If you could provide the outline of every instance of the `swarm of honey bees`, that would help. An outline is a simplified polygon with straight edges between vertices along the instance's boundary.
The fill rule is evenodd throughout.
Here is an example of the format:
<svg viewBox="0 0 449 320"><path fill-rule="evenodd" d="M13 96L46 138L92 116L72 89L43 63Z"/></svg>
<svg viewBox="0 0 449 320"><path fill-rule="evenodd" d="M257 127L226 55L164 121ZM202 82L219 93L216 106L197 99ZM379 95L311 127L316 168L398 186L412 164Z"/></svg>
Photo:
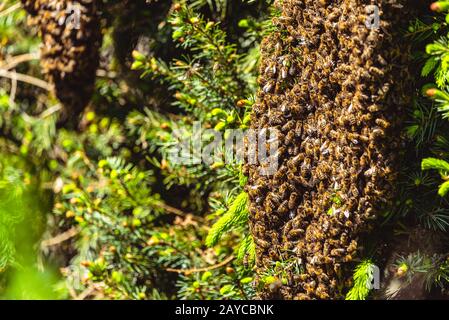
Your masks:
<svg viewBox="0 0 449 320"><path fill-rule="evenodd" d="M22 4L30 15L30 24L37 26L42 39L41 54L41 64L43 72L48 80L54 87L56 96L71 114L80 111L89 101L93 92L96 71L99 61L99 50L101 43L101 34L99 18L97 12L97 0L75 0L71 1L61 0L22 0Z"/></svg>
<svg viewBox="0 0 449 320"><path fill-rule="evenodd" d="M351 281L351 264L360 248L360 236L373 226L372 220L391 204L394 194L398 158L403 142L400 132L405 107L409 102L410 91L408 87L411 78L408 70L410 51L400 35L401 19L408 10L406 0L373 1L363 0L284 0L276 2L281 14L273 20L277 30L263 40L260 85L261 89L252 114L252 129L260 130L271 128L278 129L278 170L273 176L264 175L260 164L245 164L245 170L249 178L247 188L250 198L250 214L251 230L256 244L258 273L263 274L276 262L288 262L287 275L278 286L264 286L260 298L307 299L338 299L343 297Z"/></svg>

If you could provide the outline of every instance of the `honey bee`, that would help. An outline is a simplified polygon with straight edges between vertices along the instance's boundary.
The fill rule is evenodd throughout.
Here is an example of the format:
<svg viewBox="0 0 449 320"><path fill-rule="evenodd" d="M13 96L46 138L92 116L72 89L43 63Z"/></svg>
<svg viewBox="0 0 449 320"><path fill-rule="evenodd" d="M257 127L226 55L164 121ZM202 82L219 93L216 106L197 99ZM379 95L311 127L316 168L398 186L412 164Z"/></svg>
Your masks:
<svg viewBox="0 0 449 320"><path fill-rule="evenodd" d="M290 195L288 202L288 206L290 210L292 210L296 207L298 199L298 193L294 192L293 191Z"/></svg>
<svg viewBox="0 0 449 320"><path fill-rule="evenodd" d="M277 67L275 63L273 62L267 66L264 71L268 76L275 76L277 73Z"/></svg>
<svg viewBox="0 0 449 320"><path fill-rule="evenodd" d="M294 131L290 131L290 133L289 131L285 137L285 141L284 139L286 145L292 144L294 141L296 137L296 136Z"/></svg>
<svg viewBox="0 0 449 320"><path fill-rule="evenodd" d="M283 228L283 235L285 238L292 229L293 227L293 221L294 221L292 217L291 219L286 222Z"/></svg>
<svg viewBox="0 0 449 320"><path fill-rule="evenodd" d="M331 257L327 256L325 256L324 259L324 264L333 264L335 260Z"/></svg>
<svg viewBox="0 0 449 320"><path fill-rule="evenodd" d="M282 52L282 46L281 42L277 42L275 46L275 50L276 54L281 54Z"/></svg>
<svg viewBox="0 0 449 320"><path fill-rule="evenodd" d="M364 175L367 177L373 177L371 176L375 177L377 172L377 170L375 166L372 167L364 172Z"/></svg>
<svg viewBox="0 0 449 320"><path fill-rule="evenodd" d="M315 154L315 150L312 144L310 143L303 143L302 145L304 149L306 156L313 157Z"/></svg>
<svg viewBox="0 0 449 320"><path fill-rule="evenodd" d="M271 261L275 261L279 259L279 255L274 249L270 249L268 252L269 257L273 260Z"/></svg>
<svg viewBox="0 0 449 320"><path fill-rule="evenodd" d="M357 249L357 242L354 240L353 239L347 249L348 254L349 253L352 253L356 251Z"/></svg>
<svg viewBox="0 0 449 320"><path fill-rule="evenodd" d="M253 214L257 214L258 213L258 209L256 205L254 203L250 203L249 208L249 212Z"/></svg>
<svg viewBox="0 0 449 320"><path fill-rule="evenodd" d="M342 145L347 145L348 143L347 139L347 135L343 132L339 132L338 139L339 143Z"/></svg>
<svg viewBox="0 0 449 320"><path fill-rule="evenodd" d="M371 104L368 108L368 111L372 113L377 112L379 112L381 110L381 106L374 104L372 106Z"/></svg>
<svg viewBox="0 0 449 320"><path fill-rule="evenodd" d="M285 213L289 212L288 200L286 200L279 206L277 211L281 214L287 214Z"/></svg>
<svg viewBox="0 0 449 320"><path fill-rule="evenodd" d="M340 126L343 126L341 127L345 126L346 120L345 122L345 117L344 115L340 115L337 119L336 123Z"/></svg>
<svg viewBox="0 0 449 320"><path fill-rule="evenodd" d="M342 83L342 87L346 88L349 87L354 88L358 85L357 84L354 78L349 78L347 79Z"/></svg>
<svg viewBox="0 0 449 320"><path fill-rule="evenodd" d="M252 185L254 186L250 186L246 189L248 189L248 193L250 197L255 198L261 195L261 186L257 185Z"/></svg>
<svg viewBox="0 0 449 320"><path fill-rule="evenodd" d="M316 295L317 295L319 299L324 299L322 300L329 299L329 297L330 297L325 288L324 285L320 284L316 290Z"/></svg>
<svg viewBox="0 0 449 320"><path fill-rule="evenodd" d="M272 81L270 81L268 82L264 85L262 89L264 93L268 93L272 92L273 87L274 89L275 83Z"/></svg>
<svg viewBox="0 0 449 320"><path fill-rule="evenodd" d="M357 120L354 114L351 113L351 114L346 115L345 119L348 124L352 126L356 125L357 121Z"/></svg>
<svg viewBox="0 0 449 320"><path fill-rule="evenodd" d="M374 140L379 137L384 137L385 135L385 131L378 127L374 129L373 129L370 136L370 140Z"/></svg>
<svg viewBox="0 0 449 320"><path fill-rule="evenodd" d="M291 76L295 76L297 72L297 69L295 65L293 64L292 64L288 71L288 74Z"/></svg>
<svg viewBox="0 0 449 320"><path fill-rule="evenodd" d="M284 118L283 114L282 114L278 112L271 112L273 113L269 114L269 120L268 122L271 127L276 127L274 126L280 125L284 122ZM276 141L275 139L274 141Z"/></svg>
<svg viewBox="0 0 449 320"><path fill-rule="evenodd" d="M285 119L286 118L291 118L292 114L291 112L291 108L288 104L287 102L286 102L282 104L281 108L280 108L282 113Z"/></svg>
<svg viewBox="0 0 449 320"><path fill-rule="evenodd" d="M370 113L366 113L360 116L360 122L369 123L372 119L373 121L373 115Z"/></svg>
<svg viewBox="0 0 449 320"><path fill-rule="evenodd" d="M298 155L291 159L287 161L287 166L290 172L295 173L300 164L304 159L304 154L300 153Z"/></svg>
<svg viewBox="0 0 449 320"><path fill-rule="evenodd" d="M291 239L295 239L300 237L304 235L305 231L302 229L293 229L288 232L287 237Z"/></svg>
<svg viewBox="0 0 449 320"><path fill-rule="evenodd" d="M379 118L375 120L375 123L381 127L385 129L389 127L390 125L391 124L387 121L383 119L382 119Z"/></svg>
<svg viewBox="0 0 449 320"><path fill-rule="evenodd" d="M380 69L375 67L370 67L369 70L369 72L376 75L377 76L384 76L384 72Z"/></svg>
<svg viewBox="0 0 449 320"><path fill-rule="evenodd" d="M286 133L290 132L291 131L292 131L296 124L295 121L291 120L286 123L286 124L282 126L281 131L281 132Z"/></svg>
<svg viewBox="0 0 449 320"><path fill-rule="evenodd" d="M320 166L315 169L315 173L318 179L321 180L325 180L328 176L326 171L324 170L323 170L322 166Z"/></svg>
<svg viewBox="0 0 449 320"><path fill-rule="evenodd" d="M387 166L383 168L383 174L387 176L391 175L393 173L393 169L391 167Z"/></svg>
<svg viewBox="0 0 449 320"><path fill-rule="evenodd" d="M300 167L300 168L303 173L310 173L311 168L311 164L312 162L310 158L306 157L303 161Z"/></svg>
<svg viewBox="0 0 449 320"><path fill-rule="evenodd" d="M270 243L265 240L264 240L260 238L254 238L255 243L260 247L264 249L267 249L271 247Z"/></svg>
<svg viewBox="0 0 449 320"><path fill-rule="evenodd" d="M276 206L271 199L272 198L266 198L264 202L264 208L265 212L271 214L276 208Z"/></svg>
<svg viewBox="0 0 449 320"><path fill-rule="evenodd" d="M265 234L265 228L261 222L256 222L253 227L253 230L254 234L261 236L264 236Z"/></svg>

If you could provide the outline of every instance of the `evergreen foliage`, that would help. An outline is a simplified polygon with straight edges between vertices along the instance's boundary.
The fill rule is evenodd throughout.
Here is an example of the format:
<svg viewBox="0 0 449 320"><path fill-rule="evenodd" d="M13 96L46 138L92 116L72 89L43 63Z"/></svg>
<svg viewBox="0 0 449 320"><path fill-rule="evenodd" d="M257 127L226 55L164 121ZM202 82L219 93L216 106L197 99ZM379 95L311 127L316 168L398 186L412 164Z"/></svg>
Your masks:
<svg viewBox="0 0 449 320"><path fill-rule="evenodd" d="M0 50L0 69L28 75L23 82L1 76L0 107L1 154L15 154L26 163L25 175L35 176L39 171L43 181L32 186L46 191L40 196L53 202L53 211L39 215L42 222L46 221L46 232L40 231L43 241L33 238L33 247L40 248L38 256L49 263L44 269L53 270L50 262L60 267L58 288L65 288L58 297L81 299L173 299L241 299L255 296L251 267L255 249L247 227L247 197L243 190L246 179L237 160L223 158L224 146L220 146L212 163L171 161L174 148L194 130L197 121L203 129L213 128L222 135L230 128L245 130L248 126L253 94L257 89L258 46L268 21L270 1L141 1L124 9L118 1L102 1L103 43L94 96L91 103L80 116L68 119L68 125L60 126L63 108L51 93L39 70L38 46L40 41L36 29L26 25L27 15L16 0L7 0L0 8L0 38L4 45ZM14 296L14 290L3 290L3 284L23 288L27 282L16 282L14 272L1 272L6 269L15 270L17 238L13 228L25 217L16 217L11 213L1 215L1 252L0 291L2 296ZM50 297L55 288L51 280L39 291L32 283L42 283L29 279L30 297ZM154 22L148 29L137 27L129 31L118 24L132 21L137 26ZM2 190L13 182L5 172ZM15 199L24 205L24 193L17 192ZM200 144L203 148L212 138L205 136ZM126 45L120 48L120 41L127 37ZM34 267L37 263L32 259L28 263ZM2 15L10 7L11 13ZM125 32L135 32L132 37Z"/></svg>
<svg viewBox="0 0 449 320"><path fill-rule="evenodd" d="M354 277L354 285L351 289L346 296L346 300L365 300L368 296L371 288L367 285L372 283L371 282L373 278L373 272L374 264L369 260L365 260L359 263L355 269L353 279Z"/></svg>

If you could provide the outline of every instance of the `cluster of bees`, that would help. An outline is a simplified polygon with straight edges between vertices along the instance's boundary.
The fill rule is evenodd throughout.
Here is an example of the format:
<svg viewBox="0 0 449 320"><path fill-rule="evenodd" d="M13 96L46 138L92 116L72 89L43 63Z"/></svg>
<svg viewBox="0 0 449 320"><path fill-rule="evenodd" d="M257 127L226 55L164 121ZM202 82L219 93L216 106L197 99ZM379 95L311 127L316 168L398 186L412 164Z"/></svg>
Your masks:
<svg viewBox="0 0 449 320"><path fill-rule="evenodd" d="M30 24L38 27L39 32L42 39L41 52L41 64L43 72L48 80L54 87L56 96L66 107L70 113L80 111L88 102L93 92L96 70L99 63L99 51L102 41L97 0L22 0L22 4L30 15Z"/></svg>
<svg viewBox="0 0 449 320"><path fill-rule="evenodd" d="M252 129L276 128L279 133L279 168L273 176L261 175L260 165L244 165L249 178L247 188L250 198L251 231L256 242L258 274L264 274L275 261L297 261L301 271L288 271L288 276L277 286L266 286L260 298L309 299L341 299L351 282L351 261L357 258L360 236L374 226L372 222L380 212L391 204L394 193L398 159L403 143L400 128L405 108L410 101L409 49L400 36L401 18L407 11L406 0L371 1L367 0L283 0L276 3L282 14L273 20L278 30L263 40L260 85L261 89L252 116ZM370 26L370 11L379 13L379 26ZM369 5L376 5L379 10L365 10Z"/></svg>

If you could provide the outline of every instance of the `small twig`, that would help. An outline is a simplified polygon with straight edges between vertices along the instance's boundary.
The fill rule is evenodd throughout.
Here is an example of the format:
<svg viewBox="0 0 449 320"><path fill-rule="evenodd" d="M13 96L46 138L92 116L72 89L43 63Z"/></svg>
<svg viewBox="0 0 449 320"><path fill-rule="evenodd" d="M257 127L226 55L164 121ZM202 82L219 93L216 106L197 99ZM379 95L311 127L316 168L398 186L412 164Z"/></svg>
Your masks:
<svg viewBox="0 0 449 320"><path fill-rule="evenodd" d="M48 91L52 91L53 87L47 82L43 80L27 75L19 73L14 73L6 70L0 69L0 77L5 77L11 79L14 77L19 81L27 83L41 88Z"/></svg>
<svg viewBox="0 0 449 320"><path fill-rule="evenodd" d="M10 14L21 7L21 3L20 2L0 12L0 18L1 18Z"/></svg>
<svg viewBox="0 0 449 320"><path fill-rule="evenodd" d="M45 248L57 245L70 239L77 235L79 231L76 227L72 227L72 228L52 238L45 240L44 239L41 243L41 247Z"/></svg>
<svg viewBox="0 0 449 320"><path fill-rule="evenodd" d="M192 258L191 256L191 252L185 253L183 252L174 245L170 243L162 241L162 242L157 243L157 245L164 246L171 248L176 252L182 255L188 259Z"/></svg>
<svg viewBox="0 0 449 320"><path fill-rule="evenodd" d="M159 203L158 202L156 206L157 206L166 211L175 215L186 218L186 217L191 216L192 219L201 222L205 220L201 217L196 216L188 213L186 213L178 209L168 205L162 202Z"/></svg>
<svg viewBox="0 0 449 320"><path fill-rule="evenodd" d="M0 62L0 69L7 70L9 70L17 66L18 64L34 60L39 60L40 56L39 52L31 52L33 53L28 53L20 55L18 55L4 61Z"/></svg>
<svg viewBox="0 0 449 320"><path fill-rule="evenodd" d="M202 272L208 271L220 268L226 265L235 259L236 258L232 255L226 259L222 262L218 264L211 266L202 268L186 269L177 269L167 268L166 271L171 272L189 275L187 274Z"/></svg>
<svg viewBox="0 0 449 320"><path fill-rule="evenodd" d="M40 114L39 117L42 119L46 118L59 111L63 108L62 107L60 104L57 104L47 109Z"/></svg>

